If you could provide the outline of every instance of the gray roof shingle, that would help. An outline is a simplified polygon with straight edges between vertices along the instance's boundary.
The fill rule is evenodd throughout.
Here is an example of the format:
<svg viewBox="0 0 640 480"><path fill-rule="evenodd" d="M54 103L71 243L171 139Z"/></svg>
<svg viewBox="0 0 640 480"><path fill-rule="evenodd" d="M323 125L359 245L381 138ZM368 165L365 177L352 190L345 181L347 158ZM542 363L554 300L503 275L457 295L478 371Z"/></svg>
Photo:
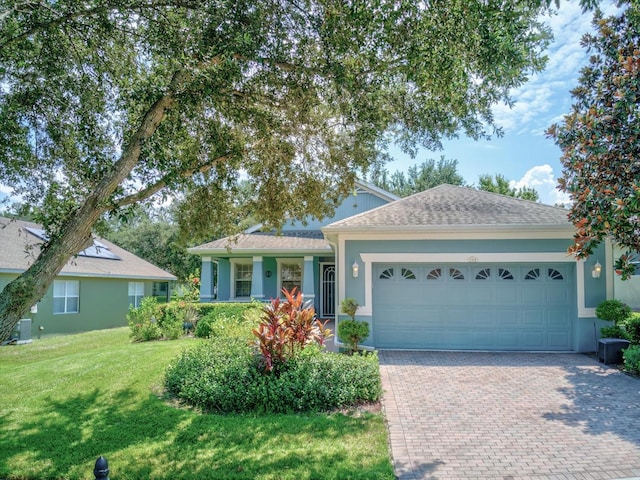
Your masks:
<svg viewBox="0 0 640 480"><path fill-rule="evenodd" d="M279 235L269 232L258 232L241 234L220 239L191 248L187 251L194 254L247 252L267 252L271 251L280 252L289 250L293 253L306 252L331 252L330 245L325 241L321 232L317 231L287 231Z"/></svg>
<svg viewBox="0 0 640 480"><path fill-rule="evenodd" d="M524 226L571 227L566 209L470 188L444 184L366 212L333 223L324 228L323 231L359 229L382 229L387 228L400 229L406 227L451 227Z"/></svg>
<svg viewBox="0 0 640 480"><path fill-rule="evenodd" d="M71 275L105 277L147 279L166 281L177 279L173 275L104 239L94 236L95 239L108 248L108 250L117 256L120 260L79 255L73 258L63 267L61 274ZM37 229L41 228L37 224L23 221L0 217L0 272L22 272L30 266L38 255L43 240L26 229Z"/></svg>

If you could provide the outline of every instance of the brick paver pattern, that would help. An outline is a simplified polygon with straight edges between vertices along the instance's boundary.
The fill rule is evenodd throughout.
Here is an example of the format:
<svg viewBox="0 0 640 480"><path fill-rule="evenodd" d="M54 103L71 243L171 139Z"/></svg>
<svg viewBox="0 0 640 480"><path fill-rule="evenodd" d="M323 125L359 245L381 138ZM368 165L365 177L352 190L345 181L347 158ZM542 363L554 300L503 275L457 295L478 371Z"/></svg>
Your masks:
<svg viewBox="0 0 640 480"><path fill-rule="evenodd" d="M383 407L389 430L391 452L396 474L400 480L421 479L488 479L518 480L529 479L586 480L640 478L640 381L581 354L480 353L380 351L380 359L383 390Z"/></svg>

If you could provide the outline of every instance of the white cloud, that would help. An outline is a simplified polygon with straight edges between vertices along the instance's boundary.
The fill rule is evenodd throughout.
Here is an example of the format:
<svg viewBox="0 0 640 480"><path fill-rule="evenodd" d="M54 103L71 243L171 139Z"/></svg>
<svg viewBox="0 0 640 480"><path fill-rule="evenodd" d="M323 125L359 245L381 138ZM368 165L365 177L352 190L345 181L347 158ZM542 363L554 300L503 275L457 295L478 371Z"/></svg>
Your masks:
<svg viewBox="0 0 640 480"><path fill-rule="evenodd" d="M495 121L507 132L527 132L540 135L558 118L558 111L564 109L567 114L571 104L567 102L568 92L577 85L581 68L586 64L588 57L586 50L581 47L580 42L583 34L592 30L591 21L594 13L590 11L583 13L577 0L563 2L556 13L545 15L542 19L551 29L554 39L545 53L548 57L548 62L544 71L532 76L527 83L511 92L515 104L513 108L503 105L495 105L494 110ZM608 1L604 0L600 6L607 16L616 13L617 8Z"/></svg>
<svg viewBox="0 0 640 480"><path fill-rule="evenodd" d="M566 205L570 202L568 194L561 192L557 189L557 181L552 168L549 164L536 165L527 171L519 181L510 180L510 187L518 189L525 187L534 188L538 193L542 203L553 205L561 203Z"/></svg>

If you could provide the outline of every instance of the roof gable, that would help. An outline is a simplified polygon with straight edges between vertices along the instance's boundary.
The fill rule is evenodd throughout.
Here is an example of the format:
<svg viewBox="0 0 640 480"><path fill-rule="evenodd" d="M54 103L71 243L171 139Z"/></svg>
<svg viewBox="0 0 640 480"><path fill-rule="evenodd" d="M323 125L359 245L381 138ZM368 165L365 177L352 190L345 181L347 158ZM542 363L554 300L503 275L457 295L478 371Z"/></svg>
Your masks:
<svg viewBox="0 0 640 480"><path fill-rule="evenodd" d="M528 226L571 227L565 209L471 188L443 184L383 206L333 223L324 228L323 231L418 228L416 227L478 227L501 226L509 227Z"/></svg>
<svg viewBox="0 0 640 480"><path fill-rule="evenodd" d="M106 240L98 237L94 237L94 244L67 262L61 271L61 275L70 275L104 277L148 279L167 281L176 279L173 275ZM0 217L0 272L20 273L26 270L33 262L40 252L40 247L45 239L43 231L39 225L29 222Z"/></svg>

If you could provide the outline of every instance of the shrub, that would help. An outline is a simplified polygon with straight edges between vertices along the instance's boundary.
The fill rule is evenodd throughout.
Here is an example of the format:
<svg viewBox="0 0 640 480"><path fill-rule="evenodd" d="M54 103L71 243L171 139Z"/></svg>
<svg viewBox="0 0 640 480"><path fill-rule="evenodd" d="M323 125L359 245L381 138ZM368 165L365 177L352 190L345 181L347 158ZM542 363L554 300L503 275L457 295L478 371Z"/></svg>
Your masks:
<svg viewBox="0 0 640 480"><path fill-rule="evenodd" d="M255 310L247 310L241 318L235 317L220 316L219 314L209 315L201 319L198 323L195 334L197 337L206 338L212 338L221 336L248 339L251 338L252 329L258 324L259 311Z"/></svg>
<svg viewBox="0 0 640 480"><path fill-rule="evenodd" d="M227 338L219 337L191 349L186 350L166 369L165 386L168 392L187 403L201 408L206 411L231 412L250 411L254 409L256 380L259 376L252 350L245 338Z"/></svg>
<svg viewBox="0 0 640 480"><path fill-rule="evenodd" d="M338 325L338 336L341 341L349 345L351 352L355 352L358 351L358 344L364 341L369 335L369 327L368 323L364 321L348 320L342 320Z"/></svg>
<svg viewBox="0 0 640 480"><path fill-rule="evenodd" d="M351 317L352 320L355 320L355 316L359 305L355 299L351 298L345 298L341 303L341 312Z"/></svg>
<svg viewBox="0 0 640 480"><path fill-rule="evenodd" d="M198 304L182 301L172 301L162 308L163 314L161 318L160 325L165 336L170 339L175 339L179 337L187 331L193 331L196 327L199 320Z"/></svg>
<svg viewBox="0 0 640 480"><path fill-rule="evenodd" d="M598 305L596 309L596 316L600 319L614 322L615 327L616 326L623 324L631 314L631 308L621 301L614 299L609 300L605 300Z"/></svg>
<svg viewBox="0 0 640 480"><path fill-rule="evenodd" d="M628 339L628 335L626 331L622 327L613 325L614 326L607 326L601 328L601 338L615 338Z"/></svg>
<svg viewBox="0 0 640 480"><path fill-rule="evenodd" d="M220 319L235 319L239 321L244 318L251 312L260 312L263 306L260 302L252 302L250 303L221 303L195 304L200 314L200 318L195 330L195 336L202 338L209 338L212 334L211 326Z"/></svg>
<svg viewBox="0 0 640 480"><path fill-rule="evenodd" d="M315 319L315 311L309 302L305 303L302 294L294 287L291 292L283 288L282 292L286 299L283 303L279 298L273 299L270 305L263 307L263 314L257 328L253 329L253 334L256 338L256 345L262 357L262 364L265 371L279 375L282 365L313 342L322 345L330 332L325 328L326 324Z"/></svg>
<svg viewBox="0 0 640 480"><path fill-rule="evenodd" d="M636 345L640 345L640 314L636 313L629 317L625 323L625 327L627 334L627 338L631 343Z"/></svg>
<svg viewBox="0 0 640 480"><path fill-rule="evenodd" d="M127 315L127 320L131 331L130 336L134 342L140 342L160 339L162 336L162 331L158 323L161 313L156 297L144 297L139 307L135 307L131 306Z"/></svg>
<svg viewBox="0 0 640 480"><path fill-rule="evenodd" d="M640 345L632 345L623 351L624 366L625 370L635 373L640 373Z"/></svg>
<svg viewBox="0 0 640 480"><path fill-rule="evenodd" d="M184 401L206 411L227 412L263 412L276 413L321 411L345 407L368 401L376 401L381 397L381 386L377 354L373 353L350 357L332 353L324 353L318 345L311 345L294 358L283 364L279 376L263 372L258 367L259 357L253 354L245 339L219 337L197 347L186 351L170 365L166 372L165 383L167 391Z"/></svg>

